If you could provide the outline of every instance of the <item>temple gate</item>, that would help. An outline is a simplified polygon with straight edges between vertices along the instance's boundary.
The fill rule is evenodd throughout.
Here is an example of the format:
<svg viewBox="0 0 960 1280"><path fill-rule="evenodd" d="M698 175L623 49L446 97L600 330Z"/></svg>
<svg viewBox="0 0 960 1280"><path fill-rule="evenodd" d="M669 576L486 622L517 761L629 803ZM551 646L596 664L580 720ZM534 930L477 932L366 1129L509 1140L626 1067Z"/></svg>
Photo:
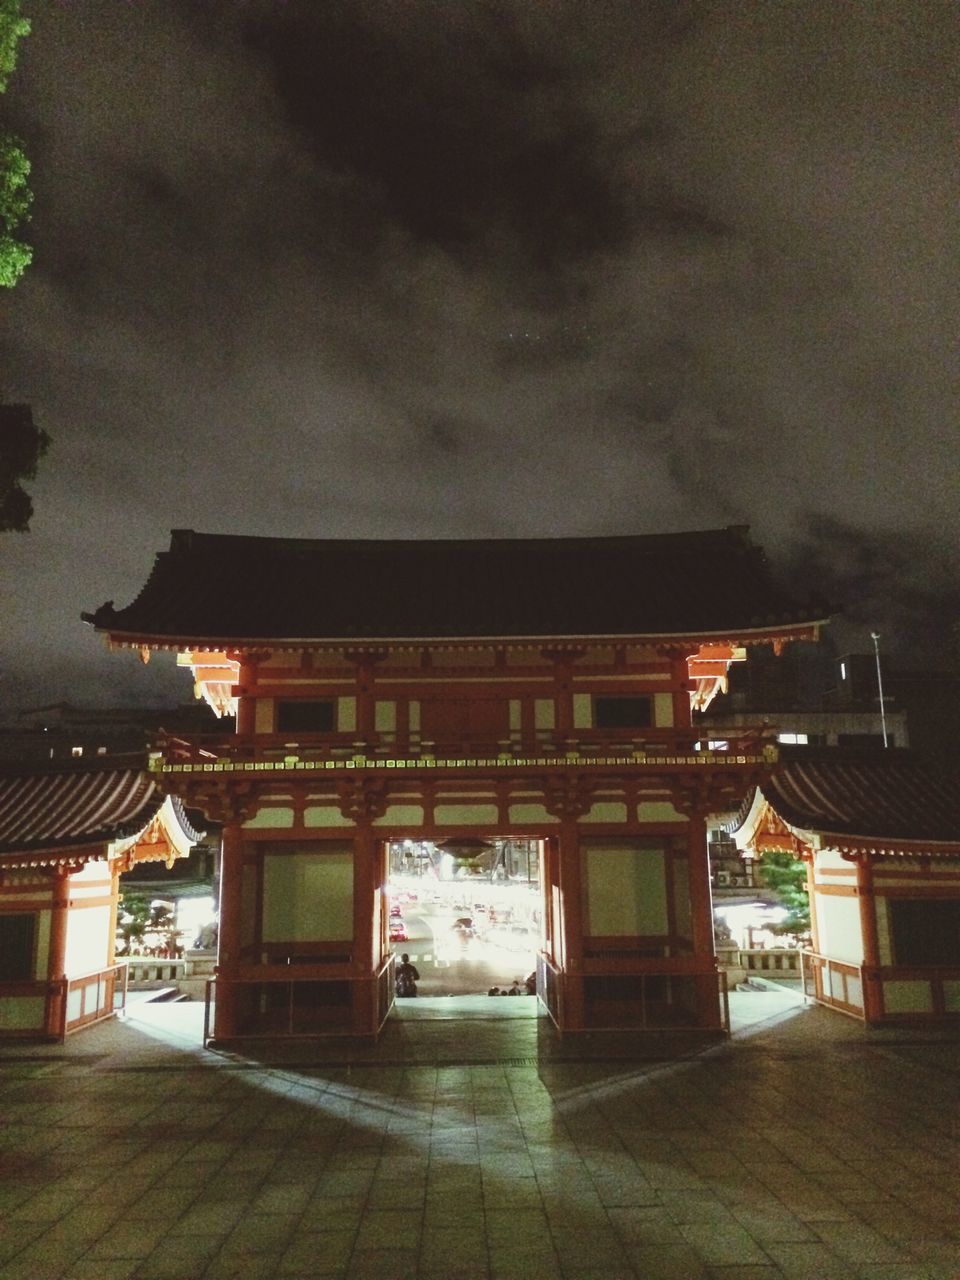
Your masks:
<svg viewBox="0 0 960 1280"><path fill-rule="evenodd" d="M773 752L756 731L702 741L691 714L707 705L748 645L817 637L823 610L800 608L777 588L743 529L630 538L432 542L313 541L212 536L177 531L136 602L120 612L107 605L87 617L117 647L173 649L215 711L236 714L236 733L217 738L166 741L154 764L162 786L225 825L215 1035L221 1041L247 1035L376 1034L390 1010L394 993L384 890L388 841L523 837L543 841L543 932L537 992L562 1032L598 1027L721 1026L705 831L708 814L730 810L769 767Z"/></svg>

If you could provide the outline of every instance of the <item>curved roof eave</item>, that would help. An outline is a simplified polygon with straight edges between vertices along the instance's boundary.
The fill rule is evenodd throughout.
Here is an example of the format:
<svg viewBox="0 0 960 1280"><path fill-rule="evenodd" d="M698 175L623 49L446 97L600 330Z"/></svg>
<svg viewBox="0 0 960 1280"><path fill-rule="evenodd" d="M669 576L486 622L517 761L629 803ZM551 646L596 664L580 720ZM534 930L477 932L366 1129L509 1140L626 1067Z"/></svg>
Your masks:
<svg viewBox="0 0 960 1280"><path fill-rule="evenodd" d="M899 857L933 857L960 858L960 841L943 841L921 838L913 839L823 831L818 833L821 847L827 849L835 849L842 853L872 852L880 856Z"/></svg>
<svg viewBox="0 0 960 1280"><path fill-rule="evenodd" d="M109 847L114 837L101 833L97 838L84 838L81 842L70 837L62 843L47 841L8 843L0 846L0 867L14 868L21 864L25 866L40 864L44 862L55 863L81 862L102 859L106 860L109 855Z"/></svg>
<svg viewBox="0 0 960 1280"><path fill-rule="evenodd" d="M419 647L426 645L446 645L455 646L489 644L535 646L585 643L643 643L675 645L713 643L764 643L780 638L801 638L805 635L816 636L820 628L829 624L829 617L819 617L808 620L773 623L753 627L674 632L554 633L507 635L500 633L447 636L360 635L321 637L316 636L260 637L195 636L126 632L95 624L95 629L106 636L114 647L145 649L155 651L187 649L198 651L228 651L276 648L322 647L327 648L359 648L392 645Z"/></svg>
<svg viewBox="0 0 960 1280"><path fill-rule="evenodd" d="M802 818L769 783L757 785L741 806L736 818L724 825L724 830L734 838L739 849L745 849L755 837L768 813L774 814L787 830L804 844L822 850L832 849L842 853L871 852L883 856L900 856L904 858L960 858L960 841L924 836L885 835L881 832L863 832L848 828L840 832L824 823L810 822L814 815L809 814Z"/></svg>
<svg viewBox="0 0 960 1280"><path fill-rule="evenodd" d="M745 798L735 819L724 824L724 831L735 838L738 848L745 849L753 838L759 826L768 803L759 786L755 785L749 795Z"/></svg>
<svg viewBox="0 0 960 1280"><path fill-rule="evenodd" d="M168 793L161 811L169 814L170 824L176 826L176 833L171 833L171 837L176 836L175 842L179 848L183 848L187 851L202 840L206 833L194 827L187 816L184 804L178 796Z"/></svg>

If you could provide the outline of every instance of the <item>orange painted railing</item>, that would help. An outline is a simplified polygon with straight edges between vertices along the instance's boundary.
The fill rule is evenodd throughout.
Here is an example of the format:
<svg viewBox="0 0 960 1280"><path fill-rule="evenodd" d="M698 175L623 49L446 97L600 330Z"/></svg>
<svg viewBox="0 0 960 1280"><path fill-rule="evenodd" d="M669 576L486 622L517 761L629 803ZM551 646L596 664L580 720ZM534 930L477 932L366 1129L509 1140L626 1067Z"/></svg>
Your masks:
<svg viewBox="0 0 960 1280"><path fill-rule="evenodd" d="M804 948L800 953L801 988L805 997L861 1019L865 1019L864 996L864 972L862 966L833 959Z"/></svg>
<svg viewBox="0 0 960 1280"><path fill-rule="evenodd" d="M960 1017L960 966L881 966L873 968L841 962L805 949L800 954L804 996L863 1020L889 1022L924 1019L955 1019ZM904 987L913 989L906 996Z"/></svg>
<svg viewBox="0 0 960 1280"><path fill-rule="evenodd" d="M101 969L59 980L54 986L58 987L59 1009L59 1038L62 1042L69 1034L125 1011L128 985L128 968L125 960Z"/></svg>
<svg viewBox="0 0 960 1280"><path fill-rule="evenodd" d="M561 971L545 953L541 951L537 955L536 980L537 995L546 1008L550 1018L558 1028L562 1025L562 994Z"/></svg>

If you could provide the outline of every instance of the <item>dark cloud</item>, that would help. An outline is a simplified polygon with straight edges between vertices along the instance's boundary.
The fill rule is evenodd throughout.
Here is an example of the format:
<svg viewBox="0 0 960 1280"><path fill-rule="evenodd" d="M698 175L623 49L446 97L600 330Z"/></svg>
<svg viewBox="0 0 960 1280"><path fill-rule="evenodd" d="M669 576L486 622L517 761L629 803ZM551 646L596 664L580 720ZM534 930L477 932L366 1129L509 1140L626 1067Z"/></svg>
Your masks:
<svg viewBox="0 0 960 1280"><path fill-rule="evenodd" d="M6 98L34 161L36 262L10 299L16 320L3 337L5 398L28 401L55 441L36 483L34 532L4 542L7 609L0 700L128 696L129 682L77 620L80 610L133 597L171 526L290 536L475 536L648 532L744 521L798 582L814 564L818 585L905 652L946 628L957 607L950 574L960 531L956 493L957 161L952 118L960 53L953 5L930 0L870 4L614 3L391 0L101 3L57 0L38 11Z"/></svg>
<svg viewBox="0 0 960 1280"><path fill-rule="evenodd" d="M843 607L835 626L844 648L865 647L871 631L881 628L885 645L898 655L940 670L949 667L955 659L960 638L960 587L955 554L922 535L906 535L900 530L865 537L862 531L839 518L811 519L805 532L782 558L782 572L803 591L822 595L825 587L833 594L828 598Z"/></svg>
<svg viewBox="0 0 960 1280"><path fill-rule="evenodd" d="M247 45L268 57L282 109L323 169L362 178L371 206L414 238L464 257L496 236L512 250L510 264L548 271L591 253L624 245L631 232L631 195L620 179L616 143L585 107L584 81L600 68L570 15L545 9L539 21L528 21L536 7L360 4L354 1L318 7L305 1L277 8L245 25Z"/></svg>

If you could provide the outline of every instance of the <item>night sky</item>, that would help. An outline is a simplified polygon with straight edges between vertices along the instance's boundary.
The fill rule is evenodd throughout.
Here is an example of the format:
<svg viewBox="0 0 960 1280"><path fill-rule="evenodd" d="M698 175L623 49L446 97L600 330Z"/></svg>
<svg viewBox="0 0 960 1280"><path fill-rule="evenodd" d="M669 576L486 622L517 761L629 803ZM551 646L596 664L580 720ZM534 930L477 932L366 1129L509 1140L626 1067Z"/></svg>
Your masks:
<svg viewBox="0 0 960 1280"><path fill-rule="evenodd" d="M246 534L321 537L549 536L659 532L746 522L785 575L847 606L843 643L866 649L872 627L889 653L939 664L958 605L958 164L956 140L960 27L955 3L864 0L608 3L603 0L328 0L27 0L33 25L3 103L33 162L35 263L4 301L1 387L5 401L27 401L54 442L35 483L33 532L4 535L0 706L188 700L191 683L166 657L143 669L131 654L111 655L78 615L108 600L128 604L175 527Z"/></svg>

